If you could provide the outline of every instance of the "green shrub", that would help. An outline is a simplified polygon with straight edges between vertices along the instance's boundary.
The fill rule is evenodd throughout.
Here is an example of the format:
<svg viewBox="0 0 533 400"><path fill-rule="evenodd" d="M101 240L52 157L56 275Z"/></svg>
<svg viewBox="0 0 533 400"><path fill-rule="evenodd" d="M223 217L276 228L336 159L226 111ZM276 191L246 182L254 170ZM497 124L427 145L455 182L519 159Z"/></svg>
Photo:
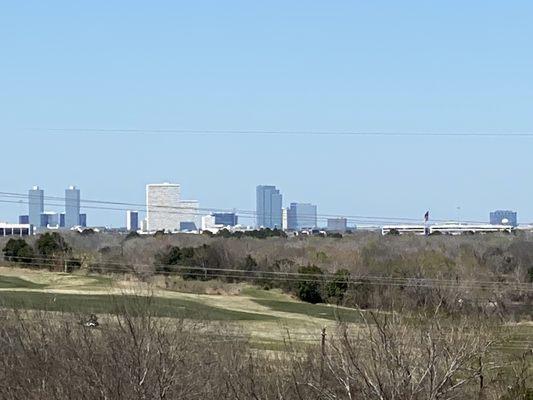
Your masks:
<svg viewBox="0 0 533 400"><path fill-rule="evenodd" d="M318 266L310 265L306 267L300 267L297 273L309 275L307 276L301 276L297 286L297 295L300 300L314 304L323 302L322 293L322 277L323 271Z"/></svg>
<svg viewBox="0 0 533 400"><path fill-rule="evenodd" d="M24 239L18 239L10 238L3 249L4 257L7 261L16 262L27 264L31 264L34 260L35 255L32 247L28 245Z"/></svg>
<svg viewBox="0 0 533 400"><path fill-rule="evenodd" d="M53 258L57 257L62 256L70 252L70 248L61 235L55 232L50 233L48 232L41 235L40 236L36 243L37 253L44 258Z"/></svg>
<svg viewBox="0 0 533 400"><path fill-rule="evenodd" d="M342 301L346 292L348 288L350 276L350 272L345 269L341 269L334 274L335 276L331 281L327 282L325 289L326 295L330 301L334 302L338 304Z"/></svg>

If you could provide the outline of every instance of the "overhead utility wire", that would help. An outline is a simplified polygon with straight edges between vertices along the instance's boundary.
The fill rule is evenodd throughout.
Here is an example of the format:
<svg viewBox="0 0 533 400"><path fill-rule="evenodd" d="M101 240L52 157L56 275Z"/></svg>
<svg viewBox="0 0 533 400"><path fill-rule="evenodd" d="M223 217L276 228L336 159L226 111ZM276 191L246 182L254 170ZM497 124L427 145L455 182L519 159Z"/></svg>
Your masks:
<svg viewBox="0 0 533 400"><path fill-rule="evenodd" d="M129 263L121 262L112 262L104 261L102 265L97 262L93 262L95 268L120 272L124 272L124 270L117 267L126 267L131 270L142 267L155 268L158 273L164 273L164 271L157 271L158 267L176 271L183 271L193 270L206 271L259 274L266 275L261 278L269 278L268 275L272 275L275 277L316 279L339 282L345 281L346 277L332 273L325 273L321 274L284 271L260 271L262 270L249 271L232 268L223 268L158 264L154 265L150 264ZM382 282L405 282L409 283L416 282L428 282L436 284L446 284L474 286L512 286L514 287L533 290L533 284L525 282L493 281L477 280L463 280L431 278L403 277L364 275L353 275L349 274L349 280L372 280ZM40 261L33 265L52 266L57 265L57 261L76 263L81 261L77 259L58 259L42 257L17 257L24 260Z"/></svg>
<svg viewBox="0 0 533 400"><path fill-rule="evenodd" d="M190 211L186 211L156 210L151 210L150 213L165 214L170 214L203 216L207 214L199 212L191 208ZM127 211L130 209L124 208L111 207L97 206L85 206L85 205L80 208L87 209L92 209L114 211ZM29 204L29 201L20 200L16 201L14 200L0 200L0 203L19 204ZM243 215L237 213L239 218L248 219L255 219L256 217L252 215ZM54 203L46 202L43 204L50 206L55 206L59 207L65 205L61 203ZM355 222L368 223L369 221L362 221L348 220L348 222ZM381 222L379 221L370 221L375 223ZM324 218L317 218L318 219L326 219Z"/></svg>
<svg viewBox="0 0 533 400"><path fill-rule="evenodd" d="M348 223L354 223L371 225L372 224L382 224L401 223L405 224L409 222L400 219L386 219L382 220L378 219L362 219L345 217ZM160 214L171 214L203 216L207 213L198 211L193 208L181 207L180 210L188 210L190 211L167 210L152 209L150 212ZM129 208L108 207L100 206L94 206L82 205L81 208L86 209L92 209L114 211L129 211ZM28 204L30 202L22 199L18 200L0 200L0 203L19 204ZM256 220L256 215L247 215L236 212L236 214L239 218ZM45 205L57 207L64 206L64 203L56 203L44 202ZM326 220L331 217L317 215L317 220ZM305 216L314 217L314 215L306 214L299 214L300 218ZM150 206L156 208L171 208L173 207L157 206ZM466 221L462 220L461 222L480 223L486 223L484 222ZM450 221L450 219L445 220L432 220L435 221ZM420 220L408 220L412 223ZM218 211L210 211L214 213ZM368 218L375 218L373 217L365 217ZM334 218L339 218L338 216Z"/></svg>
<svg viewBox="0 0 533 400"><path fill-rule="evenodd" d="M148 207L146 203L138 203L122 202L102 200L96 200L80 199L80 203L91 203L130 206L135 207L144 208ZM235 212L241 214L250 214L256 216L258 212L251 210L234 209L212 208L195 208L195 209L204 211L215 212ZM344 216L348 218L373 219L377 219L381 221L389 219L392 220L419 221L420 219L401 217L395 218L387 217L365 216ZM189 209L192 207L180 206L172 206L166 205L150 204L150 207L161 209L178 210ZM0 192L0 195L6 197L12 197L25 199L29 198L27 193ZM64 197L56 196L43 196L44 199L64 201ZM317 216L328 217L334 218L340 216L337 214L317 214ZM299 214L304 216L307 214ZM309 213L308 216L312 216Z"/></svg>
<svg viewBox="0 0 533 400"><path fill-rule="evenodd" d="M415 280L402 282L380 281L370 281L363 279L349 279L345 278L329 279L316 277L316 280L326 283L330 282L358 284L375 286L408 287L442 288L485 289L513 290L527 292L533 292L533 288L523 287L511 285L502 286L492 285L457 284L433 282L426 282L422 280L417 281ZM253 280L264 279L282 282L301 282L302 280L295 277L263 276L242 275L233 273L229 274L220 272L216 273L209 272L210 268L195 267L175 266L181 268L168 271L155 271L155 275L164 275L169 276L180 275L184 273L189 276L213 278L227 278L247 280ZM100 270L110 273L124 273L124 270L99 267L94 267ZM55 264L44 264L35 263L34 266L47 266L49 267ZM311 280L313 277L304 277L303 279ZM250 274L253 272L240 271ZM134 273L136 271L127 271Z"/></svg>
<svg viewBox="0 0 533 400"><path fill-rule="evenodd" d="M397 137L407 136L422 137L529 137L533 137L533 132L494 132L480 131L476 132L470 131L443 132L425 131L413 132L415 131L335 131L299 130L241 130L193 129L118 129L96 128L30 128L25 131L47 132L53 134L66 134L70 133L83 134L114 135L112 134L127 135L199 135L220 136L231 135L254 136L274 135L317 136L374 136Z"/></svg>
<svg viewBox="0 0 533 400"><path fill-rule="evenodd" d="M317 214L317 219L324 220L328 218L345 218L350 222L354 221L361 222L370 223L374 221L383 222L389 221L394 222L404 221L407 222L421 222L422 218L396 217L370 216L333 214ZM162 210L192 210L186 214L189 214L194 211L217 212L234 212L244 218L257 216L257 212L252 210L212 208L196 208L184 206L174 206L151 204L149 206L154 208L153 212L165 212ZM133 203L112 201L100 200L94 200L80 199L81 203L105 204L147 208L147 203ZM19 203L27 204L28 193L0 192L0 197L4 197L19 198L24 201L18 201L13 203ZM98 207L83 205L82 208L109 209L109 210L126 211L131 208L120 208ZM56 196L45 196L43 198L60 201L64 201L64 197ZM439 222L447 222L454 219L432 219L432 221ZM461 222L478 223L486 223L481 221L463 220ZM314 217L314 214L299 214L299 216L307 217ZM54 204L50 203L47 205L60 206L65 204ZM205 216L205 213L200 214Z"/></svg>

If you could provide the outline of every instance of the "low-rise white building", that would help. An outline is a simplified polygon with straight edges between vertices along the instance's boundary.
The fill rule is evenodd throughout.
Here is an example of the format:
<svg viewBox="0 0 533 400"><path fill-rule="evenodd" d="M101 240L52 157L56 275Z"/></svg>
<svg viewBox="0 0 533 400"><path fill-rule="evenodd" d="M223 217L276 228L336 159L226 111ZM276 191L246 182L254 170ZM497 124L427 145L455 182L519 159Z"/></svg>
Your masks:
<svg viewBox="0 0 533 400"><path fill-rule="evenodd" d="M224 228L224 225L215 223L215 216L213 215L206 215L201 217L201 230L204 231L209 231L213 233L217 233L220 229Z"/></svg>
<svg viewBox="0 0 533 400"><path fill-rule="evenodd" d="M334 232L346 232L347 228L347 218L339 217L335 218L327 218L327 231Z"/></svg>
<svg viewBox="0 0 533 400"><path fill-rule="evenodd" d="M33 226L29 224L13 224L2 222L0 222L0 237L7 236L17 236L19 237L33 235Z"/></svg>

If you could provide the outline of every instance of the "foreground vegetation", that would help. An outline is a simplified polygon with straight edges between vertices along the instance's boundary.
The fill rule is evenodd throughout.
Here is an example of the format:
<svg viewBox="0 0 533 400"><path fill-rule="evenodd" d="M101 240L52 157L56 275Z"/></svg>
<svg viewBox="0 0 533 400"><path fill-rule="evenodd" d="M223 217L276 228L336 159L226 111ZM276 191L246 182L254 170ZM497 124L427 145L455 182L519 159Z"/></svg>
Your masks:
<svg viewBox="0 0 533 400"><path fill-rule="evenodd" d="M313 303L329 303L365 309L390 308L396 304L415 310L439 305L449 313L465 313L491 310L505 318L525 319L532 318L533 298L533 237L528 232L512 235L498 234L462 237L382 237L378 234L360 233L340 238L326 238L314 237L288 238L282 235L274 235L270 233L241 236L170 235L158 234L153 236L63 233L46 233L35 238L0 240L5 261L22 267L44 269L52 271L81 271L105 274L132 274L141 279L149 281L155 276L166 276L165 288L172 289L183 280L197 281L248 282L267 289L278 288L305 301Z"/></svg>
<svg viewBox="0 0 533 400"><path fill-rule="evenodd" d="M190 235L158 235L152 237L65 234L47 234L25 240L2 241L5 266L0 268L0 399L87 399L415 399L532 399L532 302L533 240L530 236L490 235L483 237L383 237L366 233L343 238L290 238L268 235L249 237L209 237ZM100 326L91 329L83 324L93 313Z"/></svg>
<svg viewBox="0 0 533 400"><path fill-rule="evenodd" d="M490 349L495 344L506 337L500 328L489 320L444 318L437 313L411 316L368 314L358 326L341 324L338 329L325 335L321 344L300 344L287 337L282 352L259 352L251 350L245 337L237 338L221 324L210 330L208 322L188 322L184 320L156 318L142 302L137 302L137 309L123 308L94 328L85 327L76 315L0 310L0 398L8 399L265 399L529 399L532 395L529 378L531 371L531 354L525 352L512 356Z"/></svg>

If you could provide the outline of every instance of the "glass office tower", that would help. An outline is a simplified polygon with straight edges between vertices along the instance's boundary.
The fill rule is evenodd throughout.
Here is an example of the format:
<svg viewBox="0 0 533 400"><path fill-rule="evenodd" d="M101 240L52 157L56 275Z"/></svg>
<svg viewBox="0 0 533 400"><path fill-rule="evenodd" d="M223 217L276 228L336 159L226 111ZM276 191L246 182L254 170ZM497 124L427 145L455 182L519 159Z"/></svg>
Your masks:
<svg viewBox="0 0 533 400"><path fill-rule="evenodd" d="M291 203L287 211L287 221L288 229L291 230L298 231L304 229L312 229L317 227L317 206L312 204L306 203Z"/></svg>
<svg viewBox="0 0 533 400"><path fill-rule="evenodd" d="M74 186L70 186L69 188L65 190L65 228L71 228L79 225L80 221L80 190Z"/></svg>
<svg viewBox="0 0 533 400"><path fill-rule="evenodd" d="M278 189L274 186L264 185L259 185L256 189L256 209L257 225L258 227L282 229L282 195Z"/></svg>
<svg viewBox="0 0 533 400"><path fill-rule="evenodd" d="M44 211L44 191L39 188L38 186L34 186L28 193L29 214L29 223L35 227L41 227L41 215Z"/></svg>

